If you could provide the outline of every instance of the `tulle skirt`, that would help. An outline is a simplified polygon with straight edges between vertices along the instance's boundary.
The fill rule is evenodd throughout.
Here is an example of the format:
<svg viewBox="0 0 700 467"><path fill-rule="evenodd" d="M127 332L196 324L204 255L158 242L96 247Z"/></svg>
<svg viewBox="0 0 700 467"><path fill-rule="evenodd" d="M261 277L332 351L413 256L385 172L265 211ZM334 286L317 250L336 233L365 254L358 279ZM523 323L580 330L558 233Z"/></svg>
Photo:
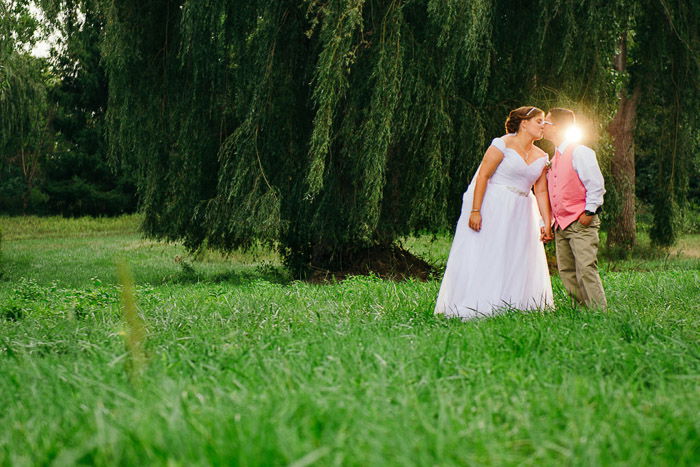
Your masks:
<svg viewBox="0 0 700 467"><path fill-rule="evenodd" d="M533 310L553 307L553 297L551 283L543 245L540 239L540 217L535 197L531 192L521 192L511 187L489 183L481 206L482 228L477 233L468 226L472 206L474 187L473 182L463 197L462 213L458 222L445 273L441 285L435 309L435 313L467 319L488 316L508 310Z"/></svg>

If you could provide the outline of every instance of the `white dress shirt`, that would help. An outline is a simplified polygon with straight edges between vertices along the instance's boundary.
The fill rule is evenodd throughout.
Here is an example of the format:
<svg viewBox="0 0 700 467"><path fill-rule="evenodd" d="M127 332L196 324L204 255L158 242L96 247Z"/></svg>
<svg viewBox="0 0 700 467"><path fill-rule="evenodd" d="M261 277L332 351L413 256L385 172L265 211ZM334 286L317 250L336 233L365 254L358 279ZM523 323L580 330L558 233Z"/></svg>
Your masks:
<svg viewBox="0 0 700 467"><path fill-rule="evenodd" d="M588 147L583 145L578 145L574 150L572 157L572 162L573 168L577 173L586 190L586 199L585 210L595 212L599 207L603 205L603 199L606 191L604 187L604 179L598 164L595 151ZM571 142L564 142L557 148L562 155Z"/></svg>

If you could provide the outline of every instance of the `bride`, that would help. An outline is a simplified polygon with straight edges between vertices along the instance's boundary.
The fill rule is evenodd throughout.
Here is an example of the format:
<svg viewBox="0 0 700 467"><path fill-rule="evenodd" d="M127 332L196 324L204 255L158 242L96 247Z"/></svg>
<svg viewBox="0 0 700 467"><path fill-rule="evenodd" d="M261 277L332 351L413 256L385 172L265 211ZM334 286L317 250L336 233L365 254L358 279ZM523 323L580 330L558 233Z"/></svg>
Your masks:
<svg viewBox="0 0 700 467"><path fill-rule="evenodd" d="M552 239L550 206L548 196L546 176L547 154L532 143L542 138L545 123L543 110L527 105L511 111L505 123L507 135L493 140L467 190L463 196L463 205L435 308L435 313L466 319L490 315L510 309L529 310L553 306L552 288L542 242Z"/></svg>

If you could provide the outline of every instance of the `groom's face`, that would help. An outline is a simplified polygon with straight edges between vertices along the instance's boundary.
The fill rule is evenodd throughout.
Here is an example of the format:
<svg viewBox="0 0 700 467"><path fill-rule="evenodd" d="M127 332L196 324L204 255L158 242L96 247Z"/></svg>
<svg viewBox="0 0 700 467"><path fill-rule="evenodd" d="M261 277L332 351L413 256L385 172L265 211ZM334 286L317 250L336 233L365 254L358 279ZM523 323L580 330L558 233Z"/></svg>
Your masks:
<svg viewBox="0 0 700 467"><path fill-rule="evenodd" d="M548 140L552 140L552 139L556 134L556 126L552 120L552 116L551 113L547 113L545 117L544 134L544 138Z"/></svg>

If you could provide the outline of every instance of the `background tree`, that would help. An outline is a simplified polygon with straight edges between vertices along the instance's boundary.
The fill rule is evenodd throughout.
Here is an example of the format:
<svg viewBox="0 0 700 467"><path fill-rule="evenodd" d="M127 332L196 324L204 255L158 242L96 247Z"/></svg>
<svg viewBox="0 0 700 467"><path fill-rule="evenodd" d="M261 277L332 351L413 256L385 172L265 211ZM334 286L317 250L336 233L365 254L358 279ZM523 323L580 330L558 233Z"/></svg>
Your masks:
<svg viewBox="0 0 700 467"><path fill-rule="evenodd" d="M642 0L629 3L627 23L622 24L619 47L615 62L616 70L625 77L625 84L621 87L617 112L609 127L615 147L612 163L612 187L618 209L609 230L609 244L628 248L636 244L635 205L635 192L653 192L647 198L654 206L654 222L650 234L655 243L664 246L673 244L678 234L678 222L684 212L689 176L693 169L692 155L700 151L697 134L700 121L697 116L700 93L700 4L696 2L665 0ZM641 171L653 176L646 178L637 191L635 167L640 168L635 159L635 152L640 152L642 158Z"/></svg>
<svg viewBox="0 0 700 467"><path fill-rule="evenodd" d="M40 3L42 15L33 1L16 0L1 2L2 44L0 78L0 124L2 128L0 136L0 212L16 214L110 215L133 211L136 206L134 180L124 171L116 171L109 164L104 134L104 124L107 100L106 78L101 63L101 42L103 31L102 4L92 0L45 0ZM50 35L55 43L50 58L34 57L32 53L38 41Z"/></svg>
<svg viewBox="0 0 700 467"><path fill-rule="evenodd" d="M700 152L700 119L698 113L700 105L700 3L664 0L656 2L645 2L646 14L639 20L636 28L637 34L640 75L647 88L642 105L644 127L639 131L646 138L644 150L647 158L653 158L656 174L653 204L654 224L650 232L652 240L658 245L668 246L674 243L679 233L679 225L687 206L689 178L697 179L700 174L693 162L694 156Z"/></svg>
<svg viewBox="0 0 700 467"><path fill-rule="evenodd" d="M326 0L245 2L172 0L151 2L92 0L41 0L48 24L40 25L23 0L3 2L0 102L2 106L0 208L6 212L59 212L66 215L117 214L134 208L132 177L137 178L148 235L185 242L191 249L205 245L228 250L261 241L276 245L296 274L316 269L349 270L377 253L389 262L407 258L394 241L415 231L451 229L459 213L461 195L491 137L500 134L507 110L525 103L572 106L590 118L592 136L609 183L605 217L610 244L627 248L635 244L636 198L654 205L653 240L662 246L673 243L698 170L693 154L698 153L698 4L667 0L548 2L526 5L508 0ZM49 62L28 55L38 32L50 27L61 33ZM120 170L107 164L107 150Z"/></svg>
<svg viewBox="0 0 700 467"><path fill-rule="evenodd" d="M621 114L624 98L642 105L635 93L638 82L671 89L661 78L637 71L652 48L627 47L627 60L623 60L620 37L651 45L652 37L640 42L660 5L670 15L684 15L684 28L697 24L694 14L686 15L681 2L631 1L540 2L536 5L504 0L328 0L252 2L168 0L144 3L131 0L109 3L104 51L110 86L108 118L111 151L140 170L138 184L145 216L144 227L148 235L228 250L260 241L276 244L295 273L304 274L315 268L341 270L379 251L398 253L393 241L418 230L451 229L458 215L462 194L491 137L501 134L506 111L524 103L572 106L593 117L592 132L603 141L597 148L606 167L614 148L627 162L612 165L614 188L620 175L630 176L630 145L614 135L610 144L604 133L616 111L628 135L635 122ZM674 48L692 34L669 27L658 32ZM628 217L635 214L624 201L634 190L618 190L619 210L609 213ZM687 54L672 63L692 65L693 45L671 49Z"/></svg>
<svg viewBox="0 0 700 467"><path fill-rule="evenodd" d="M608 245L628 248L636 245L636 203L635 188L636 182L635 159L635 144L634 136L639 103L642 93L642 83L637 80L630 86L626 84L620 87L618 94L618 102L615 115L608 125L608 130L613 140L613 154L611 165L613 193L617 195L616 211L614 217L615 221L610 224L608 239ZM618 50L613 61L615 71L624 77L628 72L628 36L631 32L626 28L622 29L618 45Z"/></svg>
<svg viewBox="0 0 700 467"><path fill-rule="evenodd" d="M45 76L45 69L42 61L31 56L29 52L38 39L40 26L38 20L30 13L28 2L7 0L0 4L0 209L12 212L26 212L32 202L41 202L42 194L36 187L42 159L50 148L50 138L48 130L49 117L46 93Z"/></svg>
<svg viewBox="0 0 700 467"><path fill-rule="evenodd" d="M53 79L49 87L48 98L53 110L51 124L55 146L44 164L43 191L47 194L46 211L72 216L85 215L113 215L136 210L134 179L129 173L110 164L105 136L105 118L108 96L107 80L102 63L101 46L104 30L104 15L102 3L97 0L62 0L58 1L43 1L43 9L56 37L50 60L50 68Z"/></svg>

